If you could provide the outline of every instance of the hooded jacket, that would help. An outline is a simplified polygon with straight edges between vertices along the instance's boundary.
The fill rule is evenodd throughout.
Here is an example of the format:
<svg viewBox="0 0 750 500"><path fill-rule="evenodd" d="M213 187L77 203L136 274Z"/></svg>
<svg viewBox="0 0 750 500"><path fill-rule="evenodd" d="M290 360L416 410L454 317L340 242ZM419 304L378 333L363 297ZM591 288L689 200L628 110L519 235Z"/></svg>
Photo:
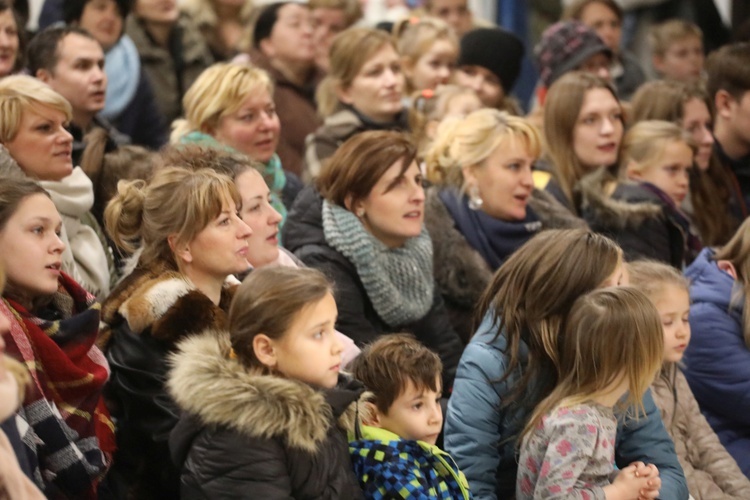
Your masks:
<svg viewBox="0 0 750 500"><path fill-rule="evenodd" d="M182 341L171 360L173 368L168 382L170 393L185 413L170 437L171 458L181 471L181 498L185 500L210 498L319 499L355 500L363 497L350 465L346 437L346 431L353 431L358 415L358 400L363 391L361 383L341 377L338 388L320 391L302 382L277 376L252 373L237 360L229 357L229 334L225 331L209 331Z"/></svg>
<svg viewBox="0 0 750 500"><path fill-rule="evenodd" d="M377 313L353 264L342 254L326 242L322 222L322 197L313 188L307 188L301 192L290 213L284 231L285 246L307 265L320 270L335 284L334 292L339 314L335 328L352 339L360 348L387 333L406 332L413 333L419 341L439 354L443 364L443 387L450 389L463 346L452 326L440 294L435 293L432 307L422 319L406 325L388 325Z"/></svg>
<svg viewBox="0 0 750 500"><path fill-rule="evenodd" d="M579 184L581 199L581 214L592 230L609 236L621 246L627 260L652 259L671 265L680 270L684 267L685 260L691 260L686 249L686 234L679 224L672 216L673 208L667 206L653 193L633 183L627 182L619 183L604 167L582 178Z"/></svg>
<svg viewBox="0 0 750 500"><path fill-rule="evenodd" d="M683 374L676 364L670 363L662 369L651 387L655 403L660 410L664 424L675 445L675 451L685 474L691 496L696 500L737 500L750 498L750 481L742 472L735 461L726 450L702 414Z"/></svg>
<svg viewBox="0 0 750 500"><path fill-rule="evenodd" d="M112 370L109 387L109 403L117 420L118 449L113 470L128 486L132 495L138 498L178 498L178 471L171 465L167 443L169 434L179 419L179 410L165 389L168 368L166 359L179 340L209 328L226 328L226 313L237 285L222 290L220 305L216 306L179 273L167 271L160 274L137 269L124 279L102 306L102 315L105 326L102 330L102 343L107 343L106 354Z"/></svg>
<svg viewBox="0 0 750 500"><path fill-rule="evenodd" d="M434 253L434 275L439 290L444 300L453 325L466 344L474 330L472 326L474 310L479 301L484 290L490 282L495 271L470 244L457 227L455 221L440 198L438 189L429 189L426 196L425 207L425 225L429 231L432 240ZM541 223L540 231L544 229L586 227L586 223L573 215L547 192L535 189L529 201L529 207L538 217ZM530 240L536 233L529 233Z"/></svg>
<svg viewBox="0 0 750 500"><path fill-rule="evenodd" d="M690 281L690 293L691 305L689 318L692 337L685 354L685 376L705 417L727 450L735 459L745 475L750 477L750 351L744 342L743 325L744 294L738 304L732 300L737 286L733 277L720 269L714 259L713 250L706 248L686 270L685 275Z"/></svg>

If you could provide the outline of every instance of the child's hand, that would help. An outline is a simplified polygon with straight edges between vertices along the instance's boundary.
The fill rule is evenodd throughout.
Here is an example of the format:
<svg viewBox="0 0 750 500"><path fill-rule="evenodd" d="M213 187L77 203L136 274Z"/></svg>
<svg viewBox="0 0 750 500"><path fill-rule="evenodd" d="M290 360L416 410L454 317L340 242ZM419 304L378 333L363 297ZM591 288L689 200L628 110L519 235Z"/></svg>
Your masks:
<svg viewBox="0 0 750 500"><path fill-rule="evenodd" d="M607 500L639 500L656 497L644 496L644 493L650 492L648 483L655 479L638 474L638 465L634 463L622 469L617 475L613 483L603 488ZM646 473L648 470L645 466L641 469ZM656 492L658 495L658 488Z"/></svg>
<svg viewBox="0 0 750 500"><path fill-rule="evenodd" d="M642 462L635 462L630 465L636 467L635 473L637 477L647 479L646 487L639 492L639 500L657 499L661 485L658 468L652 464L647 465Z"/></svg>

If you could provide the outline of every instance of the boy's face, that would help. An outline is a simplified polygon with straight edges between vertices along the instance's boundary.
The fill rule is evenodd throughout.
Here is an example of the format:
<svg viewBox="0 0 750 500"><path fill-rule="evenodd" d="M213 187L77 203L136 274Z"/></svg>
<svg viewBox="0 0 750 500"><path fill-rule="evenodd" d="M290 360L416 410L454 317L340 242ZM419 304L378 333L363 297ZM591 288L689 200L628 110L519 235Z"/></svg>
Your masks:
<svg viewBox="0 0 750 500"><path fill-rule="evenodd" d="M667 49L663 55L654 55L653 62L655 69L666 79L670 79L685 82L694 82L699 80L703 72L704 60L704 55L702 42L700 38L693 36L690 36L674 41Z"/></svg>
<svg viewBox="0 0 750 500"><path fill-rule="evenodd" d="M405 389L394 401L385 415L376 408L373 425L388 430L407 440L419 440L434 445L441 430L443 420L442 409L440 405L441 387L439 376L436 385L439 391L433 391L428 388L419 391L412 381L408 381Z"/></svg>

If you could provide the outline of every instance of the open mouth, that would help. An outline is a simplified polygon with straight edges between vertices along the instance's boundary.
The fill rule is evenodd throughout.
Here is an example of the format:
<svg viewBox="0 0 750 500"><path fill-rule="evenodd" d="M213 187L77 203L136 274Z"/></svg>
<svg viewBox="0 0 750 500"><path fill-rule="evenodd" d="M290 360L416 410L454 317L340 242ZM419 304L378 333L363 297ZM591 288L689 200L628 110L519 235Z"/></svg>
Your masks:
<svg viewBox="0 0 750 500"><path fill-rule="evenodd" d="M60 273L62 264L58 262L59 263L55 263L45 266L46 269L49 269Z"/></svg>

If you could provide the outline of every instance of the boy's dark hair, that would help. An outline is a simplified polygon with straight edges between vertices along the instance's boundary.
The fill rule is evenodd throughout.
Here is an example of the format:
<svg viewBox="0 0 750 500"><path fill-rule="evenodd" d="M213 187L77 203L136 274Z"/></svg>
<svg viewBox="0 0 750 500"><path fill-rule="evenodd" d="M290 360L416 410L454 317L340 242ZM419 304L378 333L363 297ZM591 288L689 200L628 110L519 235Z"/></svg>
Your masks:
<svg viewBox="0 0 750 500"><path fill-rule="evenodd" d="M711 102L714 102L716 94L719 90L724 90L737 100L741 99L743 94L750 90L750 42L744 42L724 46L718 50L711 53L706 61L706 70L708 75L707 88Z"/></svg>
<svg viewBox="0 0 750 500"><path fill-rule="evenodd" d="M38 70L43 69L47 71L51 74L54 74L54 70L58 63L60 56L58 48L63 39L70 34L77 34L92 40L97 41L88 31L76 26L52 26L40 32L29 43L27 55L28 64L28 68L30 75L36 77Z"/></svg>
<svg viewBox="0 0 750 500"><path fill-rule="evenodd" d="M350 364L350 370L353 376L364 384L366 388L374 394L374 403L380 412L387 414L392 404L406 389L408 380L412 382L418 390L427 389L438 392L438 380L442 371L442 363L437 355L408 334L390 334L382 337L364 348L357 358Z"/></svg>
<svg viewBox="0 0 750 500"><path fill-rule="evenodd" d="M63 21L68 25L79 22L83 14L85 7L91 0L64 0L62 5L63 11ZM129 13L131 8L131 0L114 0L124 23L125 19Z"/></svg>

